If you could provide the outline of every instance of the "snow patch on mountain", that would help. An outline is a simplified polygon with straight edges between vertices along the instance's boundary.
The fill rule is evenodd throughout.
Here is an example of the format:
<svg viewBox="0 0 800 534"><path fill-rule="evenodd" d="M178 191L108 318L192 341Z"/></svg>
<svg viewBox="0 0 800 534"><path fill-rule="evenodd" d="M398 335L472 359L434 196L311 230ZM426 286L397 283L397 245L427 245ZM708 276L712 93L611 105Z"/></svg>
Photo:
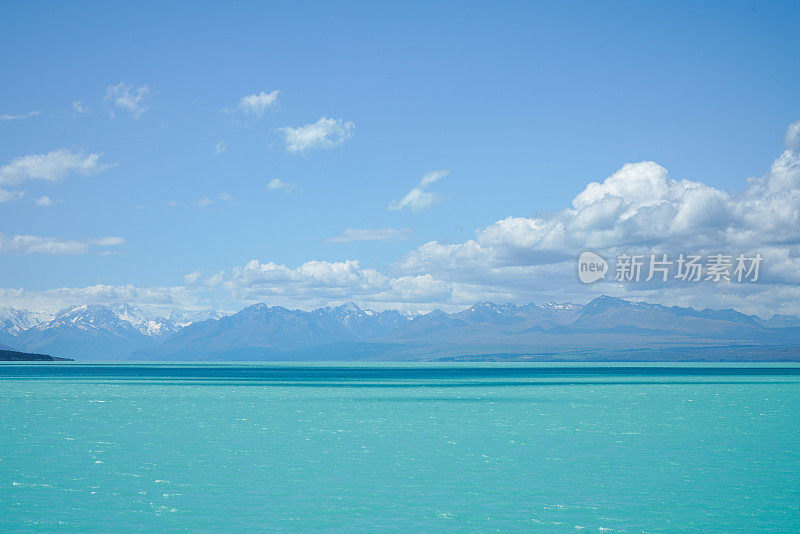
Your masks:
<svg viewBox="0 0 800 534"><path fill-rule="evenodd" d="M0 307L0 331L16 336L21 332L29 329L52 319L52 316L42 313L37 313L11 307Z"/></svg>

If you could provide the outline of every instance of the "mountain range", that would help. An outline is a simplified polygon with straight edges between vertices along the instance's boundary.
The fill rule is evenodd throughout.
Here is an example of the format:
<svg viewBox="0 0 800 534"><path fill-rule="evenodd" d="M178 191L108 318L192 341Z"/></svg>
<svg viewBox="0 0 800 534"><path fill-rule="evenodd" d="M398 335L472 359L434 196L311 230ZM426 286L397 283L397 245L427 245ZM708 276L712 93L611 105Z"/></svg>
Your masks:
<svg viewBox="0 0 800 534"><path fill-rule="evenodd" d="M229 316L211 312L173 312L157 317L129 304L73 306L50 316L12 308L0 308L0 345L18 350L89 360L387 360L800 360L800 318L777 314L766 320L732 310L696 309L628 301L603 295L582 306L573 304L518 305L483 302L454 313L437 310L424 314L364 310L352 303L306 311L258 303Z"/></svg>

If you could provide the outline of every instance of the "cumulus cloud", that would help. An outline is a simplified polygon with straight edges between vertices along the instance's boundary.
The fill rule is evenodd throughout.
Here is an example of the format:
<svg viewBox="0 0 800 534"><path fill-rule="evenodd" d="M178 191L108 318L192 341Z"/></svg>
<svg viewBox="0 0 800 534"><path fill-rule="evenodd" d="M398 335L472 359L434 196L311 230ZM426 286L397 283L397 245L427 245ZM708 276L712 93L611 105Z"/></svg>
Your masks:
<svg viewBox="0 0 800 534"><path fill-rule="evenodd" d="M411 228L405 228L400 229L394 228L369 229L349 228L341 231L337 236L325 239L326 242L335 243L345 243L357 241L393 241L403 239L407 237L411 234Z"/></svg>
<svg viewBox="0 0 800 534"><path fill-rule="evenodd" d="M341 119L331 119L323 116L317 122L297 127L285 127L280 129L285 138L286 149L293 153L302 153L314 149L329 149L343 144L352 137L355 124L351 121L346 122Z"/></svg>
<svg viewBox="0 0 800 534"><path fill-rule="evenodd" d="M424 258L448 257L479 252L482 260L490 259L492 263L530 265L555 261L584 249L613 250L625 247L676 248L740 247L744 246L763 247L800 239L800 196L800 171L798 153L788 150L775 161L770 172L750 182L750 186L743 193L730 193L693 181L671 179L664 168L653 162L628 163L604 181L591 183L572 200L572 207L541 217L507 217L477 231L475 239L458 245L430 242L411 256L424 263Z"/></svg>
<svg viewBox="0 0 800 534"><path fill-rule="evenodd" d="M797 127L795 122L786 132L786 149L763 176L748 179L745 189L737 192L720 190L697 181L672 178L662 166L650 161L626 164L605 180L590 183L574 197L570 207L540 217L507 217L478 230L473 238L460 243L429 242L409 253L398 262L397 269L407 273L431 274L439 278L487 288L509 289L519 297L526 294L548 294L561 299L601 292L662 302L703 307L733 305L754 312L789 306L778 287L789 288L800 284L800 154L795 139ZM583 250L592 250L612 259L619 254L690 253L763 254L764 268L760 282L749 286L702 284L690 287L671 281L666 284L624 285L612 281L602 282L590 288L578 285L574 272L576 258Z"/></svg>
<svg viewBox="0 0 800 534"><path fill-rule="evenodd" d="M268 192L283 191L287 193L295 191L297 189L296 185L290 182L284 181L278 178L272 178L265 187L266 191Z"/></svg>
<svg viewBox="0 0 800 534"><path fill-rule="evenodd" d="M785 133L784 139L784 143L787 148L791 150L800 150L800 120L798 120L789 125Z"/></svg>
<svg viewBox="0 0 800 534"><path fill-rule="evenodd" d="M451 172L448 170L438 170L426 173L420 181L418 185L409 191L402 199L392 202L388 205L388 209L397 211L402 210L407 208L415 212L427 210L439 201L438 195L427 191L425 189Z"/></svg>
<svg viewBox="0 0 800 534"><path fill-rule="evenodd" d="M27 113L17 114L0 114L0 121L20 120L35 117L41 115L41 111L32 111Z"/></svg>
<svg viewBox="0 0 800 534"><path fill-rule="evenodd" d="M242 97L239 102L238 107L244 114L253 115L257 117L261 117L267 109L274 107L277 103L280 93L279 89L268 93L263 91Z"/></svg>
<svg viewBox="0 0 800 534"><path fill-rule="evenodd" d="M447 280L428 274L388 274L373 268L363 268L357 260L331 261L308 261L296 267L270 262L251 260L244 265L206 276L198 270L187 275L183 281L199 295L205 291L222 292L233 302L237 302L239 306L260 302L307 309L354 300L363 306L378 310L395 309L414 311L429 311L435 308L456 310L480 300L494 299L504 302L509 300L510 292Z"/></svg>
<svg viewBox="0 0 800 534"><path fill-rule="evenodd" d="M51 237L46 237L31 235L17 235L9 236L0 234L0 254L34 254L65 255L99 253L109 253L108 247L117 247L125 244L125 239L118 237L106 237L94 239L74 240L61 240Z"/></svg>
<svg viewBox="0 0 800 534"><path fill-rule="evenodd" d="M271 262L263 263L254 259L243 266L215 275L210 283L221 287L241 301L247 303L265 300L292 306L312 307L356 299L366 305L379 309L390 307L404 308L409 304L417 305L442 300L448 301L455 288L428 275L391 277L371 268L362 268L356 259L337 262L319 261L309 261L295 268Z"/></svg>
<svg viewBox="0 0 800 534"><path fill-rule="evenodd" d="M187 285L193 285L198 283L201 279L202 275L202 271L195 271L184 276L184 280Z"/></svg>
<svg viewBox="0 0 800 534"><path fill-rule="evenodd" d="M502 218L476 231L472 238L455 244L432 241L417 247L386 268L363 267L357 260L332 261L312 260L293 267L259 259L214 274L191 273L183 280L191 289L181 288L202 301L211 293L229 303L228 309L258 301L307 308L351 300L375 309L456 309L480 300L500 302L586 302L601 293L670 305L721 308L731 307L764 316L774 313L800 314L800 149L795 142L794 124L786 132L786 149L777 157L765 174L744 181L739 189L727 191L693 180L671 177L665 168L651 161L626 164L605 179L587 184L563 209L539 216ZM583 250L592 250L611 260L619 253L638 254L663 253L761 253L765 259L758 283L680 283L622 284L609 279L587 286L577 281L576 258ZM330 240L336 242L392 236L392 229L348 229ZM444 176L441 172L424 176L416 188L423 191ZM267 190L281 190L286 182L278 181Z"/></svg>
<svg viewBox="0 0 800 534"><path fill-rule="evenodd" d="M96 153L85 155L81 153L74 153L65 149L60 149L44 154L34 154L18 157L0 168L0 186L16 185L29 180L59 181L72 174L92 175L107 169L111 166L100 162L102 154ZM0 202L21 197L22 192L8 192L0 191Z"/></svg>
<svg viewBox="0 0 800 534"><path fill-rule="evenodd" d="M105 99L115 106L131 113L135 119L139 119L144 112L149 109L152 92L147 85L143 85L136 87L121 81L119 84L107 86Z"/></svg>
<svg viewBox="0 0 800 534"><path fill-rule="evenodd" d="M43 207L50 207L54 205L56 203L48 196L42 196L38 198L34 201L35 205Z"/></svg>

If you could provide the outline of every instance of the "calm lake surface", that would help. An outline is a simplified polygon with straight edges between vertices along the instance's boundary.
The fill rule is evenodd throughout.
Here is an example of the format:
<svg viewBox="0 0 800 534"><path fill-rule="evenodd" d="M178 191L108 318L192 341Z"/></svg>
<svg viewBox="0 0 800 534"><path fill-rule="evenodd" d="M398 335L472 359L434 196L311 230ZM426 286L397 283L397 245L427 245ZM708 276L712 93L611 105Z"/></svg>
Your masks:
<svg viewBox="0 0 800 534"><path fill-rule="evenodd" d="M0 364L0 531L175 531L179 530L309 532L434 532L792 532L800 529L800 367L791 365L585 365L261 365L257 364Z"/></svg>

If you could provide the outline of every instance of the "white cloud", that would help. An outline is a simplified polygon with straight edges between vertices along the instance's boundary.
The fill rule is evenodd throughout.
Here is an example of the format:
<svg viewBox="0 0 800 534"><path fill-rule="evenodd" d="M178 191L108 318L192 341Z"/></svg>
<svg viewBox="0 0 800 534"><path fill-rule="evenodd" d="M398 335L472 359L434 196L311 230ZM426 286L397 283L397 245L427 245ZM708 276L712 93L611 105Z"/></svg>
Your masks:
<svg viewBox="0 0 800 534"><path fill-rule="evenodd" d="M202 209L207 207L213 204L213 201L208 197L201 197L192 203L193 206Z"/></svg>
<svg viewBox="0 0 800 534"><path fill-rule="evenodd" d="M34 154L18 157L5 166L0 167L0 184L9 185L18 184L26 180L37 179L51 181L58 181L73 173L78 173L87 176L101 172L111 166L107 164L101 164L99 160L102 154L96 153L86 155L71 152L65 149L60 149L44 154Z"/></svg>
<svg viewBox="0 0 800 534"><path fill-rule="evenodd" d="M90 239L85 241L91 245L102 246L120 246L125 244L125 239L121 237L102 237L104 238Z"/></svg>
<svg viewBox="0 0 800 534"><path fill-rule="evenodd" d="M41 196L35 200L34 204L38 206L45 207L50 207L54 205L56 203L48 196Z"/></svg>
<svg viewBox="0 0 800 534"><path fill-rule="evenodd" d="M221 154L227 150L227 146L224 140L220 139L216 144L214 153L217 154Z"/></svg>
<svg viewBox="0 0 800 534"><path fill-rule="evenodd" d="M438 202L438 196L432 193L424 191L421 188L415 187L401 199L398 201L392 201L388 206L388 210L401 210L407 208L413 211L423 211L429 209Z"/></svg>
<svg viewBox="0 0 800 534"><path fill-rule="evenodd" d="M41 111L31 111L31 112L19 114L13 115L15 114L4 114L0 115L0 121L20 120L35 117L41 115Z"/></svg>
<svg viewBox="0 0 800 534"><path fill-rule="evenodd" d="M253 115L260 118L268 108L274 107L277 103L278 97L280 93L279 89L268 93L263 91L243 97L240 99L238 107L243 113Z"/></svg>
<svg viewBox="0 0 800 534"><path fill-rule="evenodd" d="M294 183L284 181L278 178L274 178L269 181L265 188L267 192L276 191L283 191L287 193L295 191L297 188Z"/></svg>
<svg viewBox="0 0 800 534"><path fill-rule="evenodd" d="M193 285L197 283L201 280L202 275L202 271L195 271L184 276L184 280L187 285Z"/></svg>
<svg viewBox="0 0 800 534"><path fill-rule="evenodd" d="M24 196L25 192L23 191L8 191L0 189L0 203L7 202L20 199Z"/></svg>
<svg viewBox="0 0 800 534"><path fill-rule="evenodd" d="M90 176L107 169L112 165L100 163L101 153L96 153L85 155L81 153L74 153L65 149L60 149L44 154L34 154L18 157L0 168L0 185L16 185L28 180L58 181L74 173ZM21 198L23 191L0 191L0 202Z"/></svg>
<svg viewBox="0 0 800 534"><path fill-rule="evenodd" d="M424 188L434 183L449 174L451 170L438 170L434 171L430 171L425 174L421 180L419 184L419 188Z"/></svg>
<svg viewBox="0 0 800 534"><path fill-rule="evenodd" d="M75 113L81 114L88 113L90 110L89 106L86 105L79 100L74 100L72 104L72 108Z"/></svg>
<svg viewBox="0 0 800 534"><path fill-rule="evenodd" d="M293 153L301 153L313 149L329 149L344 143L352 137L355 124L350 121L346 122L341 119L331 119L323 117L314 123L296 127L285 127L280 129L285 137L286 149Z"/></svg>
<svg viewBox="0 0 800 534"><path fill-rule="evenodd" d="M106 247L116 247L125 244L125 239L118 237L107 237L95 239L75 240L59 240L55 238L30 235L17 235L9 236L0 234L0 254L37 254L64 255L98 253L107 252Z"/></svg>
<svg viewBox="0 0 800 534"><path fill-rule="evenodd" d="M472 304L477 300L484 300L495 297L504 302L508 300L508 295L500 292L441 279L429 274L399 274L392 276L370 268L364 268L355 260L335 261L308 261L294 268L281 264L254 260L228 271L222 271L206 277L199 270L188 274L184 280L187 285L192 286L196 294L224 292L228 299L236 304L228 307L234 309L255 302L268 302L272 304L309 309L334 303L355 301L363 306L378 310L395 309L414 311L428 311L437 307L453 310Z"/></svg>
<svg viewBox="0 0 800 534"><path fill-rule="evenodd" d="M204 209L215 204L215 199L210 196L203 196L191 202L186 202L174 200L170 200L167 204L171 207L191 207L199 209ZM225 204L230 204L235 202L235 197L227 192L221 192L216 195L216 200Z"/></svg>
<svg viewBox="0 0 800 534"><path fill-rule="evenodd" d="M795 147L790 126L786 150L775 159L768 172L744 183L739 191L726 191L695 181L671 178L664 168L653 162L628 163L604 180L588 184L563 209L540 216L502 218L476 231L474 237L458 243L427 242L385 269L362 267L358 261L309 261L295 267L259 260L206 276L199 272L189 273L183 282L191 286L171 288L165 294L179 294L200 303L218 299L229 310L257 301L305 309L350 300L375 309L389 308L427 310L437 307L453 310L480 300L524 302L569 301L582 303L601 293L670 305L737 309L766 316L775 313L800 314L800 147ZM607 279L587 287L579 282L574 268L578 254L591 249L612 260L618 253L761 253L765 257L759 283L745 284L681 283L623 285ZM335 242L392 236L392 229L348 229L330 240ZM416 189L423 191L442 176L422 180ZM278 179L270 190L283 190L286 183ZM3 247L7 249L14 238L3 238ZM34 240L30 245L15 244L11 247L41 246ZM93 246L84 240L78 246Z"/></svg>
<svg viewBox="0 0 800 534"><path fill-rule="evenodd" d="M785 133L784 139L784 143L787 148L793 150L800 150L800 120L798 120L789 125Z"/></svg>
<svg viewBox="0 0 800 534"><path fill-rule="evenodd" d="M125 110L131 113L135 119L140 118L143 113L149 108L152 93L147 85L142 85L138 87L123 82L107 87L105 99L116 106Z"/></svg>
<svg viewBox="0 0 800 534"><path fill-rule="evenodd" d="M671 179L665 169L652 161L627 164L603 181L590 183L574 197L571 207L539 217L507 217L478 230L474 238L455 244L432 241L409 253L397 263L396 270L406 273L430 274L437 278L489 290L508 291L518 299L548 295L557 301L572 298L582 301L601 292L669 304L715 307L733 306L752 313L791 309L800 313L800 306L790 303L792 293L781 291L800 285L800 149L795 143L795 124L787 132L787 148L773 163L769 171L761 177L749 179L747 187L741 192L724 191L696 181ZM574 272L576 258L583 250L593 250L611 260L621 253L637 254L668 253L674 257L681 252L705 254L723 252L731 255L761 253L764 257L762 277L758 284L721 286L712 283L687 286L674 281L657 285L624 285L609 281L586 287L578 284Z"/></svg>
<svg viewBox="0 0 800 534"><path fill-rule="evenodd" d="M425 210L430 208L439 201L438 195L427 191L425 189L445 176L449 174L450 170L438 170L426 173L420 181L419 184L410 191L401 199L397 201L392 201L388 206L388 210L402 210L407 208L416 212Z"/></svg>
<svg viewBox="0 0 800 534"><path fill-rule="evenodd" d="M325 239L326 242L335 243L345 243L357 241L393 241L403 239L407 237L411 234L411 228L405 228L400 229L394 228L369 229L348 228L342 231L335 237Z"/></svg>
<svg viewBox="0 0 800 534"><path fill-rule="evenodd" d="M117 286L97 284L84 287L62 287L38 291L12 288L0 288L0 300L6 305L31 310L36 312L53 313L70 306L78 304L104 304L127 303L153 310L167 310L177 308L188 310L199 309L197 296L189 290L181 286L169 287L137 287L130 285L121 285Z"/></svg>
<svg viewBox="0 0 800 534"><path fill-rule="evenodd" d="M253 260L241 267L236 267L229 273L219 273L214 281L231 294L244 303L266 300L292 306L313 307L335 302L355 299L374 308L396 307L401 308L410 303L430 302L440 299L448 300L453 290L451 285L434 279L429 276L404 276L392 278L374 269L362 268L357 260L349 260L337 262L309 261L295 268L270 262L266 263Z"/></svg>

